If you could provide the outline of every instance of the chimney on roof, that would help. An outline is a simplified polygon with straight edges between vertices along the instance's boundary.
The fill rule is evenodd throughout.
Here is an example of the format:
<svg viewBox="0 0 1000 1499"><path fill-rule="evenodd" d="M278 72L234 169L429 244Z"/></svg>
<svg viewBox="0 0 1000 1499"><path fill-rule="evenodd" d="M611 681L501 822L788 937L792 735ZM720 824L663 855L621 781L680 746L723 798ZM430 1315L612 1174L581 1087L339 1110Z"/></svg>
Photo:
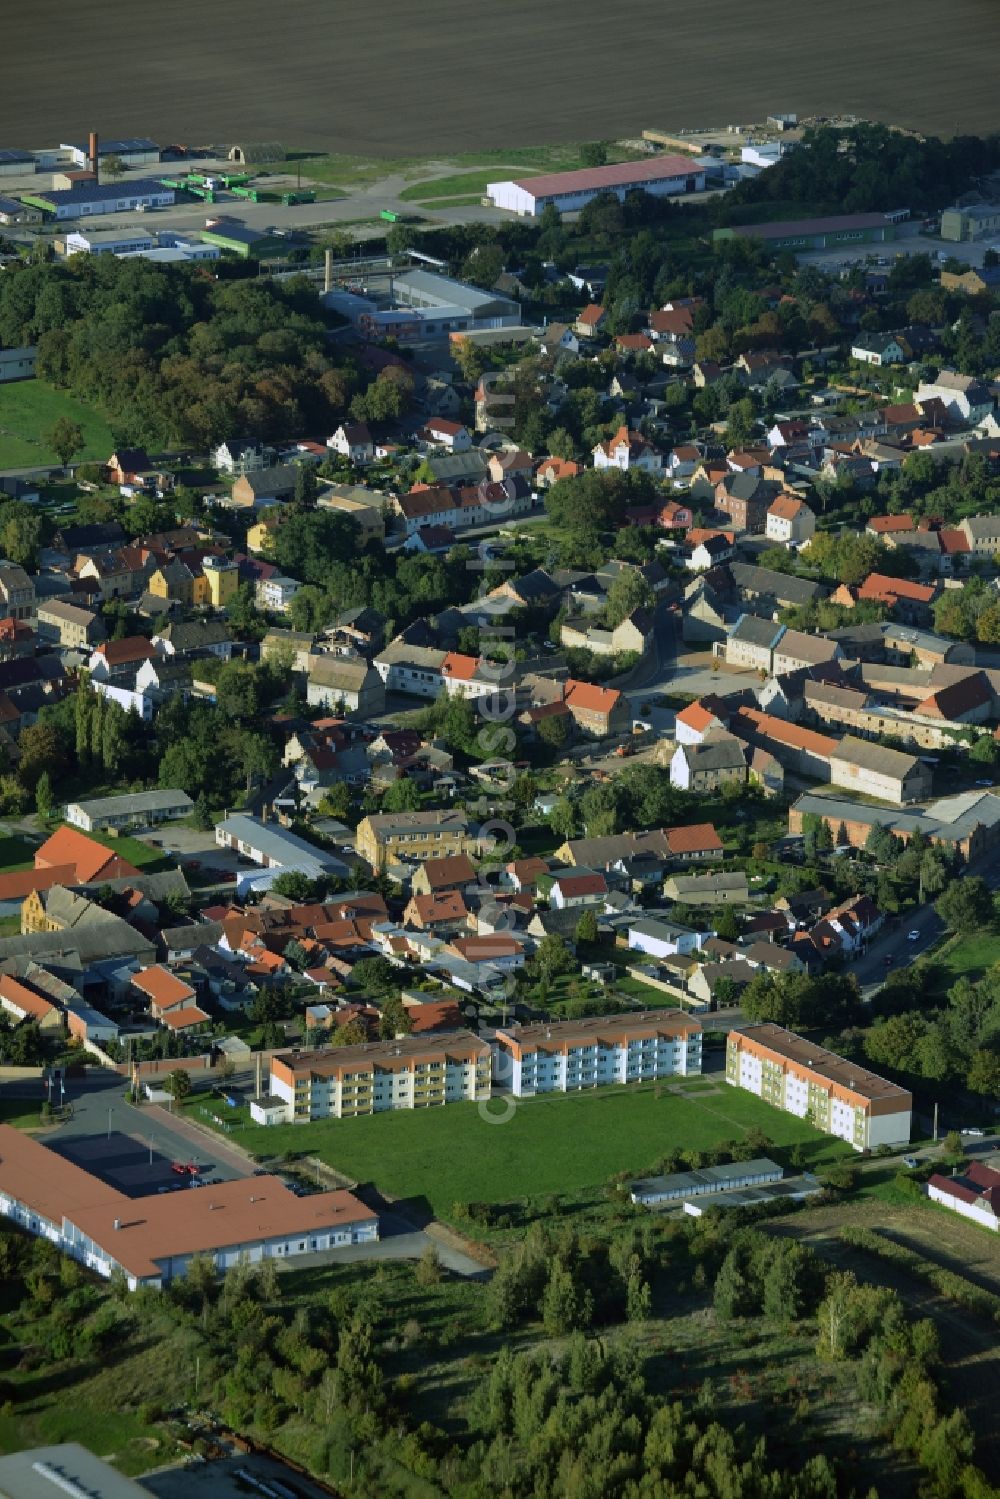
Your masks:
<svg viewBox="0 0 1000 1499"><path fill-rule="evenodd" d="M121 1229L121 1222L120 1218L114 1218L114 1228L116 1231Z"/></svg>
<svg viewBox="0 0 1000 1499"><path fill-rule="evenodd" d="M99 181L99 140L98 133L92 130L89 135L88 153L90 168L94 175L96 180Z"/></svg>

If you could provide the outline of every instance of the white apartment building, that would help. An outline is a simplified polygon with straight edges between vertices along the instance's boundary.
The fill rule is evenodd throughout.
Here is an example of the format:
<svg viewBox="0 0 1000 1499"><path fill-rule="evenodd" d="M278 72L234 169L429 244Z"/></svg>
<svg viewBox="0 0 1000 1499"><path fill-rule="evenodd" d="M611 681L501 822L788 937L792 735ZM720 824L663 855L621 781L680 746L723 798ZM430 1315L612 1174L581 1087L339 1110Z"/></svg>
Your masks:
<svg viewBox="0 0 1000 1499"><path fill-rule="evenodd" d="M434 1035L407 1037L328 1050L292 1052L272 1057L269 1088L271 1097L282 1100L286 1107L286 1122L309 1122L326 1118L347 1118L389 1110L423 1108L454 1102L487 1100L490 1096L490 1047L467 1031L456 1031Z"/></svg>
<svg viewBox="0 0 1000 1499"><path fill-rule="evenodd" d="M897 1085L777 1025L768 1023L729 1033L727 1048L726 1081L745 1089L775 1107L810 1120L817 1129L847 1141L856 1151L869 1151L881 1145L907 1144L910 1138L912 1095Z"/></svg>
<svg viewBox="0 0 1000 1499"><path fill-rule="evenodd" d="M702 1062L702 1026L688 1015L676 1010L624 1016L594 1017L560 1023L519 1026L498 1030L493 1045L493 1081L519 1098L554 1091L568 1092L608 1085L637 1083L667 1076L700 1074Z"/></svg>

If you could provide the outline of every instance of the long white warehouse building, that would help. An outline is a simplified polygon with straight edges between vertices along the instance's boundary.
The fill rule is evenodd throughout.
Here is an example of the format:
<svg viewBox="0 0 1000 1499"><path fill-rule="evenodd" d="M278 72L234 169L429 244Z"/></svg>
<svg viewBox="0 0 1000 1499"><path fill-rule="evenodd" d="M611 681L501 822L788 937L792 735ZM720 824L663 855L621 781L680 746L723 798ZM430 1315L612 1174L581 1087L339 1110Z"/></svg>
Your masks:
<svg viewBox="0 0 1000 1499"><path fill-rule="evenodd" d="M494 205L522 216L538 217L549 204L561 212L577 212L602 193L611 192L621 201L629 191L638 190L658 196L670 196L705 191L706 171L690 158L678 155L659 155L644 160L488 184L487 196Z"/></svg>

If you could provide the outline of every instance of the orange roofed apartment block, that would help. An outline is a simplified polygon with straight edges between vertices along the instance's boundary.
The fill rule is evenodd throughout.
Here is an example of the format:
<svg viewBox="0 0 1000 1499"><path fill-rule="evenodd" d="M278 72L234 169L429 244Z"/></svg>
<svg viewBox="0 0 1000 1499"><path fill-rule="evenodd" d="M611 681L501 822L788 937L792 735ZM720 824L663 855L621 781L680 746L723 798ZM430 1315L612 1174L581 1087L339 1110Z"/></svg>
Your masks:
<svg viewBox="0 0 1000 1499"><path fill-rule="evenodd" d="M269 1093L285 1103L287 1122L306 1122L326 1118L347 1118L389 1110L416 1109L462 1101L482 1101L490 1098L491 1055L489 1045L466 1031L403 1037L396 1040L341 1047L332 1050L291 1052L272 1057Z"/></svg>
<svg viewBox="0 0 1000 1499"><path fill-rule="evenodd" d="M870 1151L881 1145L907 1144L910 1138L912 1098L908 1091L778 1025L768 1023L728 1033L726 1079L729 1084L746 1089L773 1106L810 1120L817 1129L845 1140L857 1151Z"/></svg>
<svg viewBox="0 0 1000 1499"><path fill-rule="evenodd" d="M518 1026L497 1030L494 1046L493 1078L519 1097L554 1091L574 1091L606 1085L638 1083L666 1076L700 1074L702 1063L702 1027L696 1020L678 1011L662 1011L646 1014L616 1017L594 1017L559 1023Z"/></svg>

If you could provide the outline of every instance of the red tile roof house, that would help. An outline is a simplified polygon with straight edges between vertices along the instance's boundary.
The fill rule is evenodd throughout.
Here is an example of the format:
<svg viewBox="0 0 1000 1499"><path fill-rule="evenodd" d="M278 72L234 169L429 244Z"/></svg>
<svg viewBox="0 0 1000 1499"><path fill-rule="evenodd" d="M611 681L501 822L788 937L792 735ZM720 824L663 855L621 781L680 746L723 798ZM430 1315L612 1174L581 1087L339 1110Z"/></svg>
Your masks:
<svg viewBox="0 0 1000 1499"><path fill-rule="evenodd" d="M859 602L876 602L894 610L898 617L910 623L929 623L931 616L931 607L940 589L934 584L923 584L872 572L864 581L858 590L857 597Z"/></svg>
<svg viewBox="0 0 1000 1499"><path fill-rule="evenodd" d="M449 891L443 894L413 895L405 908L403 915L404 925L437 934L448 932L456 932L467 922L469 913L462 895L459 891Z"/></svg>
<svg viewBox="0 0 1000 1499"><path fill-rule="evenodd" d="M17 1023L28 1021L35 1022L43 1033L61 1033L65 1028L65 1013L50 1001L9 975L0 975L0 1008Z"/></svg>
<svg viewBox="0 0 1000 1499"><path fill-rule="evenodd" d="M587 906L603 906L608 889L604 874L598 871L558 871L552 879L548 894L549 902L552 907L559 910Z"/></svg>
<svg viewBox="0 0 1000 1499"><path fill-rule="evenodd" d="M129 679L144 662L155 659L157 653L151 642L140 635L103 643L92 654L88 663L88 669L92 678L100 682L119 682Z"/></svg>
<svg viewBox="0 0 1000 1499"><path fill-rule="evenodd" d="M472 440L467 428L462 423L442 418L430 418L417 434L417 439L425 443L439 446L450 452L461 453L471 448Z"/></svg>
<svg viewBox="0 0 1000 1499"><path fill-rule="evenodd" d="M995 1232L1000 1231L1000 1173L979 1162L972 1162L957 1176L949 1178L939 1174L932 1175L927 1184L927 1194L930 1199Z"/></svg>
<svg viewBox="0 0 1000 1499"><path fill-rule="evenodd" d="M707 823L663 830L669 858L687 861L714 860L722 858L725 848L713 824Z"/></svg>
<svg viewBox="0 0 1000 1499"><path fill-rule="evenodd" d="M574 324L574 330L580 337L594 337L600 332L607 318L607 311L601 306L591 303L580 312Z"/></svg>
<svg viewBox="0 0 1000 1499"><path fill-rule="evenodd" d="M916 526L912 516L908 514L884 515L871 517L868 521L866 527L867 533L878 538L891 534L903 533L915 530Z"/></svg>
<svg viewBox="0 0 1000 1499"><path fill-rule="evenodd" d="M67 883L82 884L138 876L138 869L101 844L74 828L65 825L57 829L35 852L35 867L38 872L63 875L68 866L72 866L73 874L70 880L46 880L33 885L33 889L46 889L53 883Z"/></svg>
<svg viewBox="0 0 1000 1499"><path fill-rule="evenodd" d="M598 686L570 679L565 683L563 700L576 726L580 731L593 737L604 737L627 729L629 721L629 705L621 692L616 689Z"/></svg>
<svg viewBox="0 0 1000 1499"><path fill-rule="evenodd" d="M195 1008L196 992L193 987L161 965L153 965L132 975L131 985L148 1005L152 1018L165 1022L168 1014ZM199 1014L204 1020L209 1018L199 1010Z"/></svg>

